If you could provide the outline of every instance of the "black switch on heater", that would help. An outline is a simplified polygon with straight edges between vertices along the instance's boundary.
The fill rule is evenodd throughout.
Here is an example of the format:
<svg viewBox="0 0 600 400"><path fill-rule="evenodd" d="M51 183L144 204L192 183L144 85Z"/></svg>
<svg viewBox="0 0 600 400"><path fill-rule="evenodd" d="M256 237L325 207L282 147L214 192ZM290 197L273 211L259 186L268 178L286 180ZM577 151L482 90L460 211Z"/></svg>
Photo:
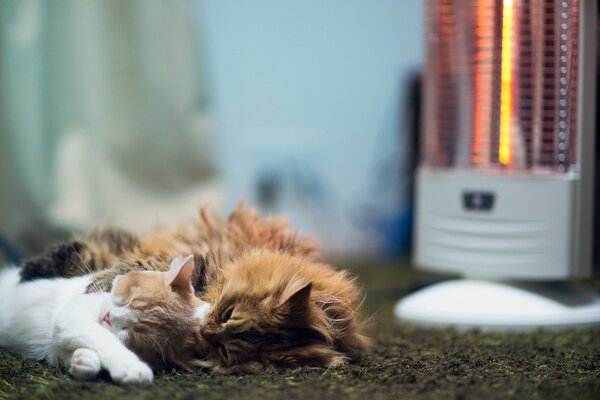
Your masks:
<svg viewBox="0 0 600 400"><path fill-rule="evenodd" d="M470 192L463 192L462 196L463 198L463 205L466 210L475 211L491 211L493 207L495 197L494 193L490 192L468 191Z"/></svg>

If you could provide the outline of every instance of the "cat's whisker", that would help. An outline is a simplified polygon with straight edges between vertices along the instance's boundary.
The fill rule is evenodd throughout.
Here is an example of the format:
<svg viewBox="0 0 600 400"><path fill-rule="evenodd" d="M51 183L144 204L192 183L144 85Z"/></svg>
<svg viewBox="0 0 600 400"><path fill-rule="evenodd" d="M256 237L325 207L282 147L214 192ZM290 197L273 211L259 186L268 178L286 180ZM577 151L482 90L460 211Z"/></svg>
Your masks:
<svg viewBox="0 0 600 400"><path fill-rule="evenodd" d="M96 293L100 292L104 292L105 290L102 289L97 283L95 279L92 279L89 284L87 288L91 288L91 292L96 292ZM82 270L83 275L87 275L89 273L86 273L79 265L78 267L81 272ZM94 272L90 271L89 274L94 274Z"/></svg>
<svg viewBox="0 0 600 400"><path fill-rule="evenodd" d="M86 275L91 272L87 269L84 269L81 265L77 264L74 264L77 268L82 274L82 275Z"/></svg>
<svg viewBox="0 0 600 400"><path fill-rule="evenodd" d="M84 274L85 275L93 272L90 266L87 264L86 263L79 251L72 245L71 246L71 247L80 260L84 267L86 267L87 271L81 268L81 266L77 264L77 266Z"/></svg>
<svg viewBox="0 0 600 400"><path fill-rule="evenodd" d="M88 275L88 272L82 268L79 264L75 263L73 263L77 269L81 272L83 276Z"/></svg>
<svg viewBox="0 0 600 400"><path fill-rule="evenodd" d="M96 281L97 280L93 279L90 284L90 286L92 286L94 292L101 292L103 291Z"/></svg>
<svg viewBox="0 0 600 400"><path fill-rule="evenodd" d="M77 255L82 264L83 265L77 264L75 264L80 271L85 275L96 273L92 269L89 264L86 263L79 251L77 251L74 247L73 249ZM100 287L96 281L97 280L92 280L90 284L94 292L103 292L104 290Z"/></svg>

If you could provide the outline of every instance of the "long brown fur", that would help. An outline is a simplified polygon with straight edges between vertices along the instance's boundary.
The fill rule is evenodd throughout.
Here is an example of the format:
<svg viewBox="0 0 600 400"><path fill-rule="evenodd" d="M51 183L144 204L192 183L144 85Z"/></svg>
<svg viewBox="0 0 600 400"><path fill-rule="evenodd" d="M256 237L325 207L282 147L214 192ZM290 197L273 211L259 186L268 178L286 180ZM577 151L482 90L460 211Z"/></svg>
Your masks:
<svg viewBox="0 0 600 400"><path fill-rule="evenodd" d="M141 252L153 256L169 256L188 253L199 254L215 253L229 257L234 258L251 249L258 248L263 248L301 255L311 259L320 259L320 250L314 241L309 237L299 237L296 231L289 228L286 220L274 217L260 218L258 211L254 208L245 208L241 202L225 222L218 215L210 213L208 209L204 207L199 210L199 219L193 223L181 225L173 229L158 229L151 231L142 238Z"/></svg>
<svg viewBox="0 0 600 400"><path fill-rule="evenodd" d="M190 253L196 254L196 267L193 278L196 295L214 305L203 330L209 348L201 347L202 360L199 364L224 372L255 371L285 367L311 366L328 367L338 365L363 353L370 345L369 339L362 334L363 326L359 314L362 298L354 280L347 273L320 262L320 251L312 239L298 236L296 231L289 228L285 220L271 217L261 219L256 209L247 209L241 203L226 221L202 208L197 221L185 224L173 229L157 228L138 238L132 238L126 232L97 234L78 240L77 253L67 259L79 264L74 267L60 269L61 276L81 275L83 270L105 270L97 275L89 290L108 290L114 277L129 271L142 270L160 270L163 259ZM234 304L235 319L225 322L219 319L224 306ZM23 277L40 275L32 262ZM113 268L102 263L112 259L119 259L119 265ZM52 271L52 256L49 256L45 271ZM118 247L112 242L115 237L120 239Z"/></svg>
<svg viewBox="0 0 600 400"><path fill-rule="evenodd" d="M344 271L336 271L328 265L312 261L306 257L268 249L256 249L223 266L220 274L213 277L214 281L207 283L207 289L202 295L203 299L213 304L201 332L210 344L210 352L201 364L223 372L260 370L302 366L329 367L338 365L363 353L370 346L370 340L362 334L362 323L358 316L361 306L362 298L354 280Z"/></svg>

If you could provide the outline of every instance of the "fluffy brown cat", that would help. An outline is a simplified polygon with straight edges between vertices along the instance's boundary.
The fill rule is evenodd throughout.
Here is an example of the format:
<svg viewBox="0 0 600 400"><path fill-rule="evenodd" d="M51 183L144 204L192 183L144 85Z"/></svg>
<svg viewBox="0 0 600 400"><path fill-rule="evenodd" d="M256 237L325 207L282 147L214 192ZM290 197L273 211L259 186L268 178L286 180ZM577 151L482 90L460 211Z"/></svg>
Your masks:
<svg viewBox="0 0 600 400"><path fill-rule="evenodd" d="M209 344L209 352L201 364L220 371L258 371L283 367L311 366L324 368L338 365L358 356L369 346L370 340L361 333L363 327L357 316L361 297L353 279L344 271L336 271L327 265L311 261L304 257L266 249L256 249L223 266L219 275L207 282L206 289L200 296L213 305L201 329L201 334Z"/></svg>
<svg viewBox="0 0 600 400"><path fill-rule="evenodd" d="M90 287L108 290L114 276L133 270L160 270L162 258L195 252L197 263L192 279L197 296L212 304L212 308L202 329L203 335L209 345L199 364L224 372L239 371L255 371L285 367L309 366L326 367L338 365L363 353L370 345L369 339L362 334L363 325L358 316L362 298L354 280L345 272L338 272L329 265L319 262L319 251L311 239L298 236L283 220L275 218L261 219L255 209L246 209L241 205L224 221L201 209L199 220L173 229L156 229L140 237L116 230L96 231L87 238L56 246L47 253L26 263L22 276L25 281L41 276L79 276L88 269L105 269L117 261L122 262L119 266L102 272Z"/></svg>

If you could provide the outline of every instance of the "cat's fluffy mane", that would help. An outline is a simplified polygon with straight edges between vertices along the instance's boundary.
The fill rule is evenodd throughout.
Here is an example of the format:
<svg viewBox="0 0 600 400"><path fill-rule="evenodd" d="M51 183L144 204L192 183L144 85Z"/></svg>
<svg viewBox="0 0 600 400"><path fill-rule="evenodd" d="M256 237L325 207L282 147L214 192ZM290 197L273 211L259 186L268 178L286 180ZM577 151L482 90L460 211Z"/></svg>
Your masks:
<svg viewBox="0 0 600 400"><path fill-rule="evenodd" d="M199 208L199 219L193 223L184 224L174 228L161 228L153 230L144 235L139 250L148 255L167 255L191 253L200 254L212 253L216 257L234 258L251 249L258 248L274 250L302 256L315 260L320 258L320 249L316 243L311 237L299 236L297 231L289 228L287 220L283 218L269 216L265 218L261 218L257 209L253 208L246 208L241 201L225 221L218 215L205 207Z"/></svg>
<svg viewBox="0 0 600 400"><path fill-rule="evenodd" d="M207 290L201 296L213 305L213 310L207 317L208 328L222 332L223 340L218 344L228 346L229 335L227 324L221 325L216 320L222 303L235 305L235 309L242 309L241 315L250 315L247 322L240 316L240 325L245 323L247 330L259 333L258 337L243 350L236 353L236 348L244 338L233 338L227 356L214 352L201 364L222 372L243 371L259 371L287 367L311 366L328 368L339 365L362 354L372 343L363 333L364 323L359 316L363 299L354 279L345 271L337 271L327 264L316 262L308 257L271 249L255 249L224 265L219 274L212 277L214 281L206 283Z"/></svg>

